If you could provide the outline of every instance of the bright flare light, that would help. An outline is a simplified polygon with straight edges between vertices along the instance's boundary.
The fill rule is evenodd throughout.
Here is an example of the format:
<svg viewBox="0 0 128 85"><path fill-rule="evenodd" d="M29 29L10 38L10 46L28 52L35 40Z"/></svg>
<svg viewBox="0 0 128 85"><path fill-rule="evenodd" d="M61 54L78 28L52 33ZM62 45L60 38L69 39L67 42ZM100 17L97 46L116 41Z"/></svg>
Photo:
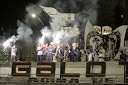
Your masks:
<svg viewBox="0 0 128 85"><path fill-rule="evenodd" d="M3 43L4 48L6 48L11 44L8 42L4 42L6 43Z"/></svg>
<svg viewBox="0 0 128 85"><path fill-rule="evenodd" d="M39 42L42 46L44 43L44 37L42 37L39 39Z"/></svg>
<svg viewBox="0 0 128 85"><path fill-rule="evenodd" d="M13 40L14 39L9 39L4 43L3 44L4 48L8 48L6 47L10 46L10 44Z"/></svg>
<svg viewBox="0 0 128 85"><path fill-rule="evenodd" d="M54 43L59 44L60 43L60 39L62 39L62 35L59 31L58 34L57 32L54 38Z"/></svg>
<svg viewBox="0 0 128 85"><path fill-rule="evenodd" d="M60 42L58 38L55 38L54 41L54 43L59 44L59 42Z"/></svg>
<svg viewBox="0 0 128 85"><path fill-rule="evenodd" d="M36 14L32 14L32 17L35 18L36 16Z"/></svg>

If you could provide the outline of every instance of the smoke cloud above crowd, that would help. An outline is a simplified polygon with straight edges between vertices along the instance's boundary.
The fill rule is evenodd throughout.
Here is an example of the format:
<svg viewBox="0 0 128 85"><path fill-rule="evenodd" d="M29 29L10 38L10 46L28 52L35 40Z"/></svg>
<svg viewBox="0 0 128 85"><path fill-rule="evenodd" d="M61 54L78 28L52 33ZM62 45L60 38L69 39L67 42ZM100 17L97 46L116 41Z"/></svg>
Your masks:
<svg viewBox="0 0 128 85"><path fill-rule="evenodd" d="M35 4L31 4L26 7L26 12L28 13L26 19L25 18L26 22L27 23L31 24L31 22L29 22L29 18L31 14L32 13L36 13L39 17L42 11L42 9L38 6L40 5L48 7L52 7L56 9L58 9L56 10L62 13L75 13L75 21L72 23L76 25L81 29L78 30L83 31L85 27L87 21L89 21L93 24L97 24L97 16L98 12L97 14L98 3L97 5L98 0L41 0Z"/></svg>
<svg viewBox="0 0 128 85"><path fill-rule="evenodd" d="M42 36L39 40L39 43L43 44L42 45L46 43L47 41L45 40L48 40L52 42L52 44L58 44L62 42L65 43L63 44L67 44L69 39L70 39L70 35L69 37L68 33L64 32L63 30L54 32L51 28L50 30L47 26L45 27L43 27L40 32L41 32ZM63 41L64 41L65 42L63 42Z"/></svg>
<svg viewBox="0 0 128 85"><path fill-rule="evenodd" d="M14 43L18 40L22 40L26 42L27 43L31 42L32 40L31 36L33 33L32 29L22 22L18 20L17 23L18 28L17 31L17 35L12 35L11 37L7 39L3 45L5 48L9 46L13 43Z"/></svg>
<svg viewBox="0 0 128 85"><path fill-rule="evenodd" d="M74 13L75 15L75 21L72 22L73 26L76 26L81 33L84 32L85 26L87 21L89 21L94 25L98 24L97 23L98 14L99 8L99 4L104 4L105 1L104 0L99 2L99 0L39 0L37 3L29 4L25 9L27 13L25 17L24 23L20 21L17 21L17 25L18 27L17 31L17 35L13 35L10 39L8 42L11 41L16 42L18 40L25 40L23 41L28 42L32 41L31 35L33 34L33 29L31 29L31 27L34 23L36 26L37 22L36 20L30 21L31 14L34 13L38 16L43 16L41 17L45 18L47 17L43 15L46 13L43 14L42 10L39 5L48 7L52 7L56 9L58 12L63 13ZM59 36L68 36L68 34L62 30L61 29L59 34L59 32L52 31L50 27L43 27L41 31L42 37L41 39L45 39L46 35L49 39L55 38L55 41L58 37ZM118 4L119 0L115 3L115 2L111 0L106 3L109 4L113 3L113 6L109 7L114 9ZM60 23L59 19L57 19L53 22L57 23ZM62 27L58 24L57 26L56 24L56 28L59 28ZM114 11L112 10L111 10L109 11ZM58 41L60 39L59 37ZM39 24L39 21L38 22Z"/></svg>

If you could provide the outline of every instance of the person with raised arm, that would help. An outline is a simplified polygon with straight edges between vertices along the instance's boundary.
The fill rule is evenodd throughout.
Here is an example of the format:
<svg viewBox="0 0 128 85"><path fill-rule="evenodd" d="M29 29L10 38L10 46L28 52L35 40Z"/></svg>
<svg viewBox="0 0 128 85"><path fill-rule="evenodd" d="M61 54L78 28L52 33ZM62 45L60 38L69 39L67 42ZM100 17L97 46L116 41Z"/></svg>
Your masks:
<svg viewBox="0 0 128 85"><path fill-rule="evenodd" d="M11 46L10 45L11 51L11 61L14 62L15 62L15 60L17 49L15 45Z"/></svg>
<svg viewBox="0 0 128 85"><path fill-rule="evenodd" d="M42 52L43 46L39 43L38 42L36 50L37 52L37 61L42 61L43 50Z"/></svg>

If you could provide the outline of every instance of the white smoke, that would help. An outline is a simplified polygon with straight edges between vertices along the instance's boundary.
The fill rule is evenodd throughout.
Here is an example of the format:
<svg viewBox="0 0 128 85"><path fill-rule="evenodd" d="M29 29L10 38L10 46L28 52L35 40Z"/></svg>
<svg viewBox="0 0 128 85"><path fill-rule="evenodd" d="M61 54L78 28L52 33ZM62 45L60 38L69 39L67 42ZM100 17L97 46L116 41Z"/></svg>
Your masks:
<svg viewBox="0 0 128 85"><path fill-rule="evenodd" d="M30 28L22 22L21 21L17 21L17 27L18 25L17 34L19 35L13 35L5 41L4 45L3 43L4 48L6 48L12 44L10 43L14 43L18 40L22 40L26 42L27 43L32 41L31 34L32 36L33 32L31 28Z"/></svg>
<svg viewBox="0 0 128 85"><path fill-rule="evenodd" d="M53 30L48 29L48 27L44 27L41 29L41 31L40 31L42 35L42 37L39 39L39 43L41 43L42 45L45 44L47 38L49 41L52 41L54 44L58 44L62 42L64 43L65 42L65 44L68 43L66 41L68 41L70 39L70 36L68 35L69 34L62 30L61 31L53 31ZM65 41L63 42L63 41Z"/></svg>
<svg viewBox="0 0 128 85"><path fill-rule="evenodd" d="M97 24L98 10L98 5L99 7L98 2L98 0L64 0L66 1L60 0L56 0L56 3L52 6L55 7L59 12L68 13L75 13L76 15L75 22L74 24L78 23L76 24L79 25L81 31L83 31L83 30L85 27L87 21L89 21L93 24ZM44 0L40 0L43 2L44 2Z"/></svg>
<svg viewBox="0 0 128 85"><path fill-rule="evenodd" d="M92 24L96 24L97 22L97 13L98 3L97 5L98 0L41 0L35 4L31 4L26 7L26 12L28 13L26 17L25 22L28 24L38 24L36 23L37 21L34 23L32 22L35 20L30 21L31 14L33 13L37 14L37 16L41 15L42 10L43 11L39 6L40 5L48 7L54 7L58 11L64 13L74 13L76 14L75 19L75 21L71 22L72 26L70 30L65 31L65 28L61 28L63 23L63 21L59 19L55 18L53 19L54 27L50 26L55 29L52 30L49 30L48 27L43 28L41 31L42 36L40 40L38 41L43 44L45 42L45 38L51 39L51 36L54 42L57 41L57 42L61 40L62 38L63 40L67 38L68 39L70 39L69 35L70 37L73 34L75 33L71 32L71 30L76 30L76 32L80 30L81 32L85 32L82 30L84 30L86 23L89 20ZM73 29L74 26L77 29ZM47 16L43 16L44 18ZM21 30L21 34L22 36L22 32ZM67 32L70 31L70 33ZM77 28L79 27L80 29Z"/></svg>
<svg viewBox="0 0 128 85"><path fill-rule="evenodd" d="M44 44L46 42L46 38L50 39L52 36L52 31L48 29L47 25L46 27L43 27L40 32L41 32L42 36L39 40L39 43Z"/></svg>
<svg viewBox="0 0 128 85"><path fill-rule="evenodd" d="M100 0L38 0L40 1L35 4L30 4L30 5L26 7L26 11L28 12L29 17L30 17L31 13L33 13L33 12L37 14L38 15L40 15L42 11L42 9L38 6L40 5L48 7L52 7L56 9L58 9L56 10L62 13L74 13L76 14L75 19L75 21L71 23L74 24L72 25L77 24L79 28L79 30L83 32L84 29L87 21L89 21L93 24L95 25L97 24L98 8L99 6L98 1ZM26 18L26 23L32 24L36 24L35 23L31 23L29 20L29 18L27 20ZM44 18L47 17L42 14L42 15Z"/></svg>
<svg viewBox="0 0 128 85"><path fill-rule="evenodd" d="M62 30L60 31L54 32L53 37L53 42L56 44L62 43L67 44L69 39L71 38L68 33Z"/></svg>
<svg viewBox="0 0 128 85"><path fill-rule="evenodd" d="M41 14L42 10L39 6L38 4L30 4L26 7L25 11L26 9L27 14L25 18L25 23L26 23L31 26L32 24L36 25L37 23L37 21L36 20L32 20L31 22L32 16L32 14L36 14L36 16L39 16Z"/></svg>
<svg viewBox="0 0 128 85"><path fill-rule="evenodd" d="M3 43L4 48L6 48L12 44L10 43L15 43L17 39L15 35L14 34L11 38L7 39L5 43Z"/></svg>
<svg viewBox="0 0 128 85"><path fill-rule="evenodd" d="M32 40L31 36L33 33L32 29L26 25L22 22L21 21L17 21L17 25L18 27L17 32L18 36L17 34L17 40L23 40L27 42L31 42Z"/></svg>

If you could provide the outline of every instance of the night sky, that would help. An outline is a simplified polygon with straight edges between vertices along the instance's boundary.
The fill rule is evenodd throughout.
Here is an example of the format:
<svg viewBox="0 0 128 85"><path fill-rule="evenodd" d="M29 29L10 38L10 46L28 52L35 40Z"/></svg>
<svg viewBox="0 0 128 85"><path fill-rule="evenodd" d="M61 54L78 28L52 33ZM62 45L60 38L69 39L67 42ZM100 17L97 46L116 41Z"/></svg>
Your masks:
<svg viewBox="0 0 128 85"><path fill-rule="evenodd" d="M0 34L3 34L3 30L5 32L8 32L8 29L17 29L17 20L19 20L23 21L25 17L26 14L25 7L31 3L36 3L37 0L3 0L2 2L1 0L0 11L1 11L0 14L0 28L4 28L2 29L4 30L0 29Z"/></svg>
<svg viewBox="0 0 128 85"><path fill-rule="evenodd" d="M2 2L1 0L0 11L1 11L0 14L0 35L4 34L2 33L4 32L8 32L8 29L13 29L11 30L15 29L16 31L17 27L17 20L23 21L24 22L25 17L27 13L26 14L25 7L27 6L32 3L33 3L33 4L37 2L37 0L9 0L7 1L3 0ZM123 13L123 8L122 4L123 0L100 0L98 3L99 5L98 10L99 8L98 13L98 18L97 25L108 25L113 27L114 28L115 28L121 25L122 24L122 20L121 16ZM79 2L82 1L82 0L80 0L78 3L77 1L78 6L82 9L83 8L81 7L85 5L81 3L83 2ZM116 2L114 1L118 1L117 6L112 6L114 5L110 2L113 1L114 4ZM112 8L113 10L110 9ZM54 0L50 0L52 1ZM57 1L59 0L55 0ZM60 0L62 1L64 0ZM83 0L84 1L86 0Z"/></svg>

